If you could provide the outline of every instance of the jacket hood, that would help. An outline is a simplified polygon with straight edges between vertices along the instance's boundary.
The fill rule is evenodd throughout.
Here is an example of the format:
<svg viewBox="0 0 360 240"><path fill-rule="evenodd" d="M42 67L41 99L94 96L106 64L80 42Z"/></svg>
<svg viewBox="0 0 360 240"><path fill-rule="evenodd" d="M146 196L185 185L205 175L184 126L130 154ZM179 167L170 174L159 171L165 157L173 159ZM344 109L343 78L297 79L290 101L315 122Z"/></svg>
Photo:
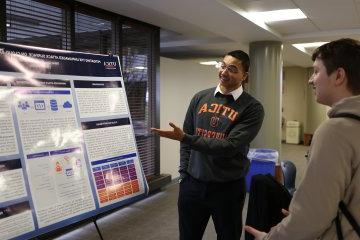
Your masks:
<svg viewBox="0 0 360 240"><path fill-rule="evenodd" d="M345 98L336 103L329 111L328 114L329 118L332 118L334 115L342 113L348 113L360 116L360 95L356 95L358 96L354 96L346 98Z"/></svg>

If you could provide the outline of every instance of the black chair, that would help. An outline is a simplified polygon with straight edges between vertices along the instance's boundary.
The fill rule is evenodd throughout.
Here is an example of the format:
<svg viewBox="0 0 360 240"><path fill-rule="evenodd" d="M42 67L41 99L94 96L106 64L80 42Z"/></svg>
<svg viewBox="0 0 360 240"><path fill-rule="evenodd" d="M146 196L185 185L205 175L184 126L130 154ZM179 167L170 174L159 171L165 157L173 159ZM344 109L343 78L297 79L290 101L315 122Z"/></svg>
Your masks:
<svg viewBox="0 0 360 240"><path fill-rule="evenodd" d="M289 191L292 196L295 191L296 189L295 187L296 171L296 167L293 162L292 162L288 160L283 160L280 162L284 178L284 184L285 188Z"/></svg>

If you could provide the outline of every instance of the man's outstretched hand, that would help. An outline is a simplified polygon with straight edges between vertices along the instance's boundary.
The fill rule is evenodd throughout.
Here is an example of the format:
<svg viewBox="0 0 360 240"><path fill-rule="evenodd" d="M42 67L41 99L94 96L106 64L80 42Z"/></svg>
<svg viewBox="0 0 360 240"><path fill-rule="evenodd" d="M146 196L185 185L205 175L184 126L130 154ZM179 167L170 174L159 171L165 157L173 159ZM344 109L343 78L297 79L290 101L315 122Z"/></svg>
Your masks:
<svg viewBox="0 0 360 240"><path fill-rule="evenodd" d="M174 129L172 130L164 130L155 128L151 128L151 131L160 136L163 137L179 141L182 141L185 135L181 128L177 127L174 123L170 122L169 125Z"/></svg>

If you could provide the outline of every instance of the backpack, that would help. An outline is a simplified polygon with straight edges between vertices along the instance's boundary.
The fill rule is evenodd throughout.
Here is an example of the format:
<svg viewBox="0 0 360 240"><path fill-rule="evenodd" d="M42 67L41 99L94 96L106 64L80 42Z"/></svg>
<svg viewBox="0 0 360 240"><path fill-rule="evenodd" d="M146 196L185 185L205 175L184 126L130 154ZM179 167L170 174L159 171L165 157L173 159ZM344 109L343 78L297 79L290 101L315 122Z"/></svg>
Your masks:
<svg viewBox="0 0 360 240"><path fill-rule="evenodd" d="M248 206L246 221L246 225L249 225L261 231L269 232L272 227L280 222L285 216L281 213L281 209L288 209L290 202L292 197L288 190L281 184L270 174L262 175L264 174L258 174L253 176L252 176L249 195ZM245 232L245 240L255 240L254 236L247 232Z"/></svg>
<svg viewBox="0 0 360 240"><path fill-rule="evenodd" d="M340 201L339 206L340 211L342 212L353 228L360 238L360 227L359 225L351 214L348 210L345 203L342 201ZM340 222L339 213L338 213L335 219L337 234L339 240L343 240L344 239L343 236ZM350 118L355 119L360 121L360 116L348 113L341 113L334 116L332 117L335 118L340 118L338 117L345 118Z"/></svg>

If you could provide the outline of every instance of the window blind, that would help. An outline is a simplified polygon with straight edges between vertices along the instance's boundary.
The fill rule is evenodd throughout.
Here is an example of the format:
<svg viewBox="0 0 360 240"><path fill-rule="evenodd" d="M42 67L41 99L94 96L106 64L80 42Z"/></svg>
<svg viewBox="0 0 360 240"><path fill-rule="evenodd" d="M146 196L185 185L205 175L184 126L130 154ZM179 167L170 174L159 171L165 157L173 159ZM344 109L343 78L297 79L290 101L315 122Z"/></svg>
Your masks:
<svg viewBox="0 0 360 240"><path fill-rule="evenodd" d="M39 2L27 0L28 1L14 0L6 0L6 23L7 41L11 43L17 43L27 45L38 46L59 49L70 49L71 43L69 24L70 19L68 11L63 8L45 4Z"/></svg>
<svg viewBox="0 0 360 240"><path fill-rule="evenodd" d="M40 0L41 2L33 0L6 0L6 38L8 42L36 46L85 52L105 54L111 52L121 56L122 68L129 106L133 122L135 134L141 162L146 176L149 180L153 176L159 174L158 169L159 160L157 155L159 144L155 137L150 134L150 127L155 126L156 116L156 88L154 76L155 67L152 61L155 53L153 47L154 43L152 37L154 33L154 28L128 19L121 24L117 15L112 14L111 17L94 8L89 8L76 2L74 11L70 2ZM74 26L73 35L70 27ZM116 53L114 49L122 49Z"/></svg>
<svg viewBox="0 0 360 240"><path fill-rule="evenodd" d="M75 49L76 51L96 53L107 54L112 52L112 23L110 20L103 19L93 16L78 12L75 12Z"/></svg>
<svg viewBox="0 0 360 240"><path fill-rule="evenodd" d="M124 24L122 26L122 60L123 74L129 105L134 126L138 149L139 150L140 158L146 176L149 177L156 174L155 163L155 149L156 147L155 138L150 132L150 127L154 125L152 121L151 115L155 112L151 103L155 101L150 82L151 74L151 33L152 32L136 25Z"/></svg>

